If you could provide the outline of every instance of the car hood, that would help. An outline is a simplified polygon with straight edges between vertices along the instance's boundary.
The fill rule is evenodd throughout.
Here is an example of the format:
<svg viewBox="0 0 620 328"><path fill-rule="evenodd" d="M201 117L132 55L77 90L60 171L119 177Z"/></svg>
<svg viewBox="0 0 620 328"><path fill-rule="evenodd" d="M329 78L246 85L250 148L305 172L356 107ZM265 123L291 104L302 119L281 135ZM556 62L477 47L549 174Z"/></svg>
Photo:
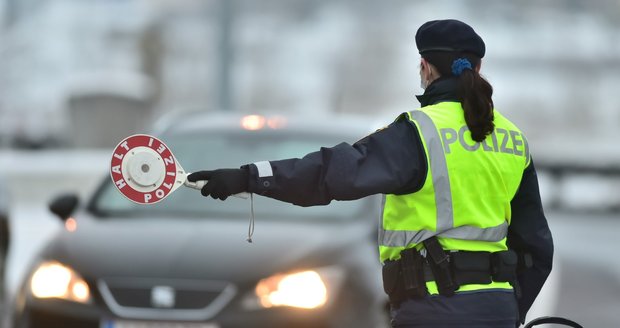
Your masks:
<svg viewBox="0 0 620 328"><path fill-rule="evenodd" d="M239 219L159 218L115 218L95 219L86 214L77 217L77 228L74 232L62 231L51 243L44 256L58 260L72 267L86 277L125 277L230 280L238 282L257 279L274 273L302 267L320 266L325 259L359 245L360 240L372 242L371 233L373 229L368 222L350 220L346 222L306 222L268 221L257 218L256 229L252 243L247 243L248 221Z"/></svg>

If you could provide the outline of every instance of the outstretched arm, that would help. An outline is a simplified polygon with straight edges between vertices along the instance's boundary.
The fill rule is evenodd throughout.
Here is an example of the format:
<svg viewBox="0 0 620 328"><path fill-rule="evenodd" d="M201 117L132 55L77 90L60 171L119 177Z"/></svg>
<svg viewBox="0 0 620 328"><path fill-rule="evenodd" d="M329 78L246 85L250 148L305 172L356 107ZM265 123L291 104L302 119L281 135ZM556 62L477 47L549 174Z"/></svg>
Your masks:
<svg viewBox="0 0 620 328"><path fill-rule="evenodd" d="M418 134L414 126L406 118L402 117L384 129L377 131L353 144L342 143L332 147L324 147L301 158L296 158L255 163L242 166L241 169L225 169L197 172L187 177L191 181L200 180L208 176L209 182L202 190L203 195L215 198L224 199L232 193L247 191L302 206L325 205L334 200L352 200L379 193L406 193L416 191L420 186L426 174L426 162Z"/></svg>

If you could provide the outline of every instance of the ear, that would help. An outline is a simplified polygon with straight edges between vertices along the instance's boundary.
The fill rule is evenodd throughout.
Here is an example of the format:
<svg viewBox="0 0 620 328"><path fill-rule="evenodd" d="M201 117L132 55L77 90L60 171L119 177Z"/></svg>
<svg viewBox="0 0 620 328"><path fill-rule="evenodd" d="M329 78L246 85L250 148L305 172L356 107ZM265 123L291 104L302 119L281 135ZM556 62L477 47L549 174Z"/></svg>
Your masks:
<svg viewBox="0 0 620 328"><path fill-rule="evenodd" d="M475 71L478 73L480 72L482 64L482 61L480 61L478 65L475 67Z"/></svg>
<svg viewBox="0 0 620 328"><path fill-rule="evenodd" d="M426 59L422 58L421 57L421 61L420 65L422 72L426 73L428 76L432 76L432 67L428 61Z"/></svg>
<svg viewBox="0 0 620 328"><path fill-rule="evenodd" d="M425 70L427 70L429 65L428 61L426 59L422 58L421 59L420 64L422 69Z"/></svg>

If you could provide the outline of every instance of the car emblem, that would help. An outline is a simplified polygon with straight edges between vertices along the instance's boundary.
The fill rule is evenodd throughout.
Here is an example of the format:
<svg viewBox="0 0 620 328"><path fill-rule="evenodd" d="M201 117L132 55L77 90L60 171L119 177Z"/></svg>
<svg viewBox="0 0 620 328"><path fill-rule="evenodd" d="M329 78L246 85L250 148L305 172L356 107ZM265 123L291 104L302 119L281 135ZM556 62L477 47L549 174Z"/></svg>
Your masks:
<svg viewBox="0 0 620 328"><path fill-rule="evenodd" d="M154 286L151 291L151 303L153 307L160 308L173 308L175 304L175 291L173 287L167 286Z"/></svg>

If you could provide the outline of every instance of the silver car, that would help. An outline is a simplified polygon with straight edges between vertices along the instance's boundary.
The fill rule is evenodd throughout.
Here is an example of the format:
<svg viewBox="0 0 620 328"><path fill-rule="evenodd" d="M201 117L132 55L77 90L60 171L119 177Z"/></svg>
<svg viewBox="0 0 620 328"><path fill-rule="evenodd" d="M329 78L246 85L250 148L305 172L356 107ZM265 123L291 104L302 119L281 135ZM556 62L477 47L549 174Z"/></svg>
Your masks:
<svg viewBox="0 0 620 328"><path fill-rule="evenodd" d="M335 202L327 206L303 208L254 195L253 202L256 228L251 245L245 241L251 214L251 200L232 198L224 202L203 198L197 190L182 188L160 203L147 206L134 204L121 196L107 175L97 191L85 202L78 202L77 196L65 195L52 202L50 207L67 225L42 250L31 267L29 277L19 290L14 327L91 327L95 328L148 327L209 328L242 327L373 327L387 326L386 297L381 286L381 271L376 240L377 223L380 212L380 198L370 197L357 201ZM333 146L344 141L353 142L373 131L368 121L356 118L237 115L192 114L173 119L154 133L168 145L187 171L206 168L231 167L263 160L302 156L323 146Z"/></svg>

